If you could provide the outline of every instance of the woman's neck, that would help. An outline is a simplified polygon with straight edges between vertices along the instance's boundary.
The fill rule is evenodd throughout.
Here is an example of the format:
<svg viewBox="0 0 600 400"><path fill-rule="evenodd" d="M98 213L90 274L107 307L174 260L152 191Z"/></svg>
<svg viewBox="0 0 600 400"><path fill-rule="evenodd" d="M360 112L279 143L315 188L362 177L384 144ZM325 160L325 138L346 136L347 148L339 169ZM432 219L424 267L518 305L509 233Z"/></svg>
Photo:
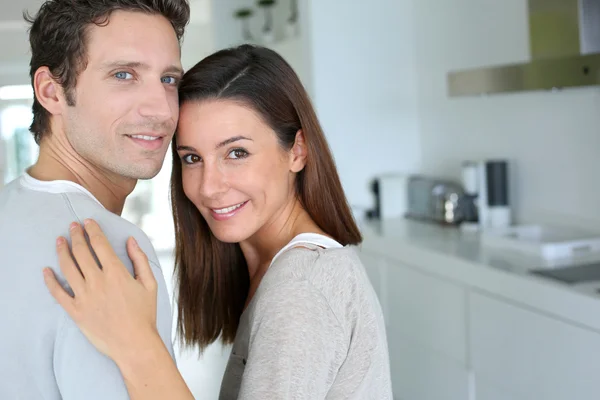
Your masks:
<svg viewBox="0 0 600 400"><path fill-rule="evenodd" d="M303 208L298 200L294 200L294 202L284 208L280 214L271 222L267 224L248 240L240 243L241 249L247 262L250 280L250 290L246 305L249 303L260 282L267 271L274 256L295 237L302 233L316 233L325 234L310 217L307 211Z"/></svg>

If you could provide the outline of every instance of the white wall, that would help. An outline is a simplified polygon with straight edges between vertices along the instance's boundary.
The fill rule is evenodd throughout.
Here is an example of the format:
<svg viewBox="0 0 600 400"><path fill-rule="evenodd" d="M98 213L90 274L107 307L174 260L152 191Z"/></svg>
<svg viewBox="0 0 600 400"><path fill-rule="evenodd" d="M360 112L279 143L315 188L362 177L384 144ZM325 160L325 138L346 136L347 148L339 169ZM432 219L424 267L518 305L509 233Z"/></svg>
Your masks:
<svg viewBox="0 0 600 400"><path fill-rule="evenodd" d="M370 207L373 203L368 187L369 180L376 174L391 171L415 171L419 166L420 158L417 111L417 75L412 1L385 0L341 2L337 0L310 0L308 10L309 36L314 103L333 151L345 190L352 206Z"/></svg>
<svg viewBox="0 0 600 400"><path fill-rule="evenodd" d="M29 70L29 66L25 64L23 65L16 65L13 67L0 67L0 87L4 86L15 85L26 85L30 84Z"/></svg>
<svg viewBox="0 0 600 400"><path fill-rule="evenodd" d="M212 24L191 23L187 26L185 35L183 39L181 52L182 56L182 64L185 70L188 70L202 59L210 54L215 50L213 38Z"/></svg>
<svg viewBox="0 0 600 400"><path fill-rule="evenodd" d="M20 84L30 84L29 69L30 54L29 49L28 34L26 30L28 26L18 21L14 23L0 22L0 57L0 86ZM2 9L0 7L0 14Z"/></svg>
<svg viewBox="0 0 600 400"><path fill-rule="evenodd" d="M428 173L459 179L461 161L468 158L506 157L515 163L511 177L515 211L518 220L527 222L550 218L554 214L562 215L561 220L597 227L600 220L600 190L596 176L600 168L600 90L593 88L548 92L520 93L467 98L448 98L446 94L446 75L448 70L525 61L529 59L527 0L444 0L414 0L417 55L419 78L419 114L423 169Z"/></svg>
<svg viewBox="0 0 600 400"><path fill-rule="evenodd" d="M279 53L293 68L308 91L311 92L311 79L308 60L311 56L306 39L306 13L304 12L305 0L299 0L300 25L299 34L294 38L288 38L285 28L286 21L290 15L291 0L279 0L273 8L274 32L275 41L271 43L263 43L260 35L264 20L263 10L257 7L255 0L230 0L217 3L212 7L213 29L213 35L216 49L221 49L239 45L248 41L243 39L241 21L233 17L236 10L247 7L253 9L254 13L249 23L253 38L250 43L266 46Z"/></svg>

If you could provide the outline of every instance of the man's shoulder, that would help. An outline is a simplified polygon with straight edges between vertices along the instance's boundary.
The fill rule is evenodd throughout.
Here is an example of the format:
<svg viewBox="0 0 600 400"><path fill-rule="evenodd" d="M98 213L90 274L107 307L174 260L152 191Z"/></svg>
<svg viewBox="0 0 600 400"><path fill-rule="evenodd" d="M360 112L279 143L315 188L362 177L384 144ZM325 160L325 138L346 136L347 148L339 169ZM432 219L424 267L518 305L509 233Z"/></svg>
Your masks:
<svg viewBox="0 0 600 400"><path fill-rule="evenodd" d="M48 252L54 254L54 246L45 246L46 241L51 244L56 237L68 235L68 227L71 222L83 223L85 219L93 219L99 224L117 254L123 259L128 259L126 247L126 242L129 237L134 237L149 259L155 266L159 266L158 260L151 242L145 233L135 225L122 217L107 210L90 194L79 191L53 191L36 190L26 187L18 180L12 182L5 187L0 194L0 237L18 234L32 224L27 221L34 221L37 228L35 237L44 243L43 248L48 248ZM33 239L32 235L27 235L29 242Z"/></svg>
<svg viewBox="0 0 600 400"><path fill-rule="evenodd" d="M126 244L128 237L134 237L151 262L158 266L157 257L151 242L147 235L136 225L120 216L109 211L100 205L95 203L93 199L85 199L83 195L68 193L67 198L78 221L82 222L86 219L92 219L98 223L117 254L121 256L127 256Z"/></svg>

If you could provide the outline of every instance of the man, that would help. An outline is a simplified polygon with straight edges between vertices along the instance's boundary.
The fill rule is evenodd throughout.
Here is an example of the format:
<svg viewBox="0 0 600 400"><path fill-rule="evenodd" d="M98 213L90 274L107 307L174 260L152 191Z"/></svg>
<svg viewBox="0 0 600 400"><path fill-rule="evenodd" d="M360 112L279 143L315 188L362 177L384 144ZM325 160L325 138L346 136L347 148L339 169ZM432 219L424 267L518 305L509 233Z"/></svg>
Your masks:
<svg viewBox="0 0 600 400"><path fill-rule="evenodd" d="M182 74L180 59L180 41L189 18L188 0L49 0L44 3L34 19L30 18L31 78L35 93L31 130L40 148L39 160L24 175L6 186L0 194L0 255L2 274L0 282L0 317L3 327L0 333L0 399L128 399L127 391L117 366L93 347L51 296L43 281L42 269L49 265L61 279L54 243L59 236L69 237L69 222L92 218L98 222L126 265L133 270L125 246L127 237L134 236L151 261L159 287L158 295L157 328L173 357L171 340L172 318L166 287L156 256L148 239L140 230L120 217L127 195L131 193L138 179L150 179L159 172L178 120L178 82Z"/></svg>

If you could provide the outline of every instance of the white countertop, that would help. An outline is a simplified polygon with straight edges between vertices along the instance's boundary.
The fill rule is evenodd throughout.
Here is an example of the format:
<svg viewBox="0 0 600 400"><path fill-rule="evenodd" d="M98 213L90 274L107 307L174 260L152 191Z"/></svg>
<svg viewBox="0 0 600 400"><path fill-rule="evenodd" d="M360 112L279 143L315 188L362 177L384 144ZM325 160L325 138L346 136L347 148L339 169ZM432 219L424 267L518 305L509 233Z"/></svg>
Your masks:
<svg viewBox="0 0 600 400"><path fill-rule="evenodd" d="M364 237L363 250L380 254L387 258L422 271L459 284L476 291L482 291L525 306L531 307L577 324L600 331L600 294L595 290L600 286L600 282L577 285L571 285L532 274L528 271L546 266L542 261L515 252L501 251L481 245L477 233L462 233L458 228L450 226L446 227L428 223L423 223L399 218L380 222L376 221L363 223L361 227ZM594 255L580 262L595 260L600 260L600 255Z"/></svg>

